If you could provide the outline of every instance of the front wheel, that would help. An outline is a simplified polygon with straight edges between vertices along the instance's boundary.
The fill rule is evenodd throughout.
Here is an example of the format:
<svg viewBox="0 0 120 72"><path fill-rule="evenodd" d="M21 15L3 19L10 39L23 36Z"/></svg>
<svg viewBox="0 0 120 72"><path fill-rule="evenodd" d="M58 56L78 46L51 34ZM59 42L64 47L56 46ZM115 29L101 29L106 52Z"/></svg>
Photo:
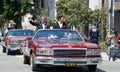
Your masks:
<svg viewBox="0 0 120 72"><path fill-rule="evenodd" d="M32 55L30 58L30 64L32 71L38 71L39 69L38 65L34 63L34 57Z"/></svg>
<svg viewBox="0 0 120 72"><path fill-rule="evenodd" d="M11 55L12 53L13 52L9 49L7 49L7 55Z"/></svg>
<svg viewBox="0 0 120 72"><path fill-rule="evenodd" d="M97 65L89 65L87 66L89 71L90 72L95 72L97 67Z"/></svg>

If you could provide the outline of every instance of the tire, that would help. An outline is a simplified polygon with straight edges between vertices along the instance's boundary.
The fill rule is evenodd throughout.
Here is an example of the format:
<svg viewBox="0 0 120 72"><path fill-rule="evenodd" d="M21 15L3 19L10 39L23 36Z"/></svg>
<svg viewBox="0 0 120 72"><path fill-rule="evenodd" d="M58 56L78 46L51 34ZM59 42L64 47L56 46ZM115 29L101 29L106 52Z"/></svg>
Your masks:
<svg viewBox="0 0 120 72"><path fill-rule="evenodd" d="M1 52L6 53L6 47L3 46L3 51Z"/></svg>
<svg viewBox="0 0 120 72"><path fill-rule="evenodd" d="M8 48L7 55L11 55L12 53L13 52L9 49Z"/></svg>
<svg viewBox="0 0 120 72"><path fill-rule="evenodd" d="M97 67L97 65L89 65L87 66L89 71L90 72L95 72Z"/></svg>
<svg viewBox="0 0 120 72"><path fill-rule="evenodd" d="M30 58L30 64L32 71L38 71L39 69L39 65L35 64L34 61L34 57L32 55Z"/></svg>
<svg viewBox="0 0 120 72"><path fill-rule="evenodd" d="M29 64L29 57L25 55L23 55L23 63L25 64Z"/></svg>
<svg viewBox="0 0 120 72"><path fill-rule="evenodd" d="M114 61L117 59L114 57L111 59Z"/></svg>

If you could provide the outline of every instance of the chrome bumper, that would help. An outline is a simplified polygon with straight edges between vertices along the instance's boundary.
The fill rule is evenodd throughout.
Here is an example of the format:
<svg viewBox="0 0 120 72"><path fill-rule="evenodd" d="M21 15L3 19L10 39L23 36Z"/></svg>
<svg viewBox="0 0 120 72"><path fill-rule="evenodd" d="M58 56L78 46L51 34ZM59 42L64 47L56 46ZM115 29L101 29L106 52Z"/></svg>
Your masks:
<svg viewBox="0 0 120 72"><path fill-rule="evenodd" d="M11 50L20 50L20 46L15 47L7 46L9 47L5 47Z"/></svg>
<svg viewBox="0 0 120 72"><path fill-rule="evenodd" d="M66 66L67 63L73 63L76 65L74 66L88 65L94 65L102 63L102 58L54 58L46 57L48 58L44 57L35 57L34 59L34 63L37 64L43 64L47 65L60 66Z"/></svg>

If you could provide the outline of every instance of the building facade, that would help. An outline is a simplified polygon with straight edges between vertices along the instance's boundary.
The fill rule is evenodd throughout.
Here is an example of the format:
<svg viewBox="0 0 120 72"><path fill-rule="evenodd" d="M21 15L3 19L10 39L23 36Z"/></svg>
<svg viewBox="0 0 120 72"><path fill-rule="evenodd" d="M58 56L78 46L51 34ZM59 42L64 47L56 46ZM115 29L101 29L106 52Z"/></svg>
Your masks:
<svg viewBox="0 0 120 72"><path fill-rule="evenodd" d="M114 14L115 12L114 17L114 28L118 31L116 32L120 33L120 27L119 29L120 25L120 0L115 0L114 4L115 10Z"/></svg>
<svg viewBox="0 0 120 72"><path fill-rule="evenodd" d="M102 8L102 0L89 0L89 8L92 10L97 10Z"/></svg>

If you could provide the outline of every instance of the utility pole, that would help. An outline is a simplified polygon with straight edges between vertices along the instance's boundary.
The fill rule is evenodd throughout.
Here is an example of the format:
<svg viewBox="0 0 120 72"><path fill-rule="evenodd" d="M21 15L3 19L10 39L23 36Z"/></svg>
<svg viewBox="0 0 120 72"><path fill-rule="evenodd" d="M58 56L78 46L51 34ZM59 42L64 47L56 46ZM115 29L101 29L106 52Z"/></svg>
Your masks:
<svg viewBox="0 0 120 72"><path fill-rule="evenodd" d="M114 28L114 0L108 0L108 22L107 29L109 30L108 35L111 35L111 29Z"/></svg>

